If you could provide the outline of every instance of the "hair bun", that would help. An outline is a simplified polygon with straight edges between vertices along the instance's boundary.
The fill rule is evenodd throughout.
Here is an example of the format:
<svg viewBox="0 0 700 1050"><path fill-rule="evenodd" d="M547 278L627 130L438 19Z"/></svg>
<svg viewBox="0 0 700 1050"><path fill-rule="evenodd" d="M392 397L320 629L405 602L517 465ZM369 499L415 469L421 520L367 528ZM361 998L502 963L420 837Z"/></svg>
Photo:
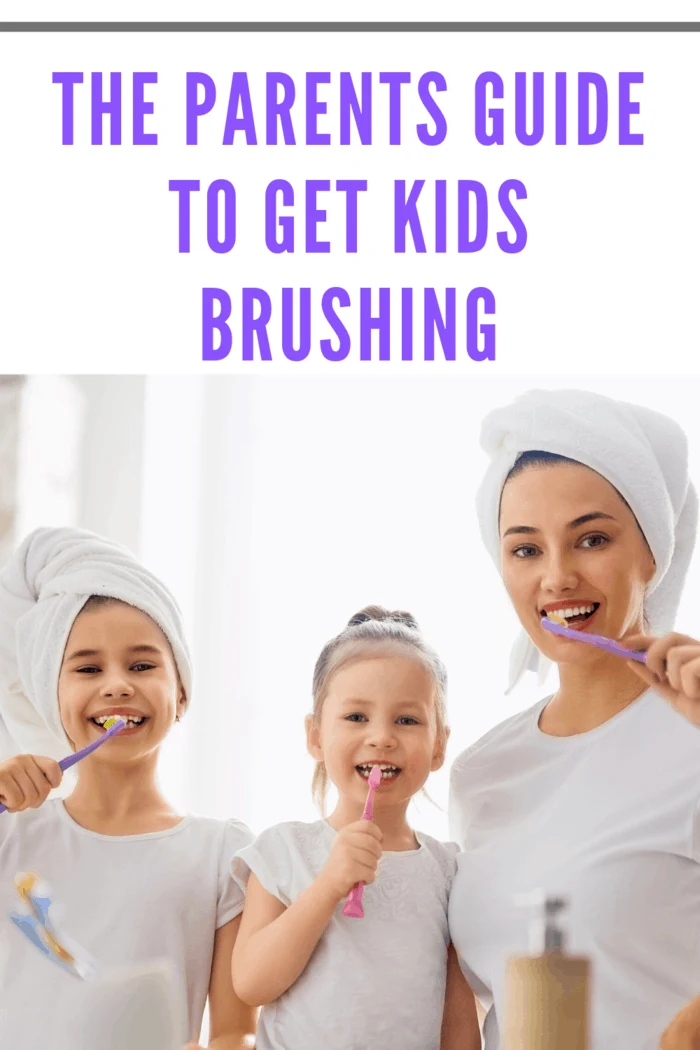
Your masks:
<svg viewBox="0 0 700 1050"><path fill-rule="evenodd" d="M352 627L371 620L382 621L392 621L404 624L408 628L416 631L420 630L418 623L412 614L408 612L399 610L390 611L381 606L375 605L371 605L364 608L352 616L348 622L347 626Z"/></svg>

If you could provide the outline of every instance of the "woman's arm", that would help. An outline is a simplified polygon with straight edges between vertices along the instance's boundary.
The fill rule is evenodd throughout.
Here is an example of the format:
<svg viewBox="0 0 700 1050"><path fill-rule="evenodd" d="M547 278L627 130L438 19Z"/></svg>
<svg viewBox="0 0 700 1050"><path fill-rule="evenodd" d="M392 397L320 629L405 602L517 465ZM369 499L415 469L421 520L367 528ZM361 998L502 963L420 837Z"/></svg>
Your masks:
<svg viewBox="0 0 700 1050"><path fill-rule="evenodd" d="M233 951L232 972L234 986L241 999L252 1006L262 1006L275 1000L287 990L301 974L327 926L340 899L322 878L317 879L287 908L275 897L264 889L255 875L250 874L241 930Z"/></svg>
<svg viewBox="0 0 700 1050"><path fill-rule="evenodd" d="M678 1013L663 1033L660 1044L660 1050L698 1050L700 1046L700 997L693 1000Z"/></svg>
<svg viewBox="0 0 700 1050"><path fill-rule="evenodd" d="M448 952L445 1002L441 1034L440 1050L480 1050L482 1045L475 997L460 968L455 948L450 944Z"/></svg>
<svg viewBox="0 0 700 1050"><path fill-rule="evenodd" d="M232 986L230 968L230 962L241 921L240 915L218 929L216 933L209 991L210 1035L208 1045L211 1050L243 1050L254 1046L254 1034L256 1026L256 1010L239 999ZM184 1050L200 1050L197 1044L189 1044Z"/></svg>

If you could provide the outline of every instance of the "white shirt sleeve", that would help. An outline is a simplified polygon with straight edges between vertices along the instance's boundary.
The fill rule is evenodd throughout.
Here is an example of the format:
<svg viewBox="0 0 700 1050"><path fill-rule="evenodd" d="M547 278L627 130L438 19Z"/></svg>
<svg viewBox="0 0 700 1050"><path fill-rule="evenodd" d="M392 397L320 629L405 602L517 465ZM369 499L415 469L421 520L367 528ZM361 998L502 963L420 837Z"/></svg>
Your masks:
<svg viewBox="0 0 700 1050"><path fill-rule="evenodd" d="M231 865L233 856L242 848L252 842L254 837L252 833L245 824L236 820L229 820L225 825L219 871L219 889L217 905L216 929L218 929L239 915L243 909L245 898L245 890L231 876Z"/></svg>
<svg viewBox="0 0 700 1050"><path fill-rule="evenodd" d="M289 844L284 834L284 824L267 829L251 844L237 852L231 867L232 878L244 894L246 890L249 874L254 874L265 890L288 907L294 898L292 886L293 878L293 867Z"/></svg>

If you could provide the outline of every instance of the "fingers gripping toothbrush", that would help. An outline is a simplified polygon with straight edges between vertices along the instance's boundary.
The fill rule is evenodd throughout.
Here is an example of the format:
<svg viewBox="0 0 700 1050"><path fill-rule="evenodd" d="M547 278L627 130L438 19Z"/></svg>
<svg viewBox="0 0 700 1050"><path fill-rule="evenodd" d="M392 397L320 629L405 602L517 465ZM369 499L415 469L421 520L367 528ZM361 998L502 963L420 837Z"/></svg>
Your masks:
<svg viewBox="0 0 700 1050"><path fill-rule="evenodd" d="M99 747L109 738L115 735L126 727L126 721L119 717L112 717L105 722L106 731L98 739L79 751L71 754L59 762L59 766L64 772L82 759L86 757ZM7 808L4 804L0 804L0 813L5 812Z"/></svg>
<svg viewBox="0 0 700 1050"><path fill-rule="evenodd" d="M352 888L342 912L345 916L357 918L365 917L362 902L363 888L364 884L360 882ZM374 794L381 781L381 771L378 766L374 766L369 776L368 783L369 787L366 801L362 816L362 820L373 820L373 804Z"/></svg>

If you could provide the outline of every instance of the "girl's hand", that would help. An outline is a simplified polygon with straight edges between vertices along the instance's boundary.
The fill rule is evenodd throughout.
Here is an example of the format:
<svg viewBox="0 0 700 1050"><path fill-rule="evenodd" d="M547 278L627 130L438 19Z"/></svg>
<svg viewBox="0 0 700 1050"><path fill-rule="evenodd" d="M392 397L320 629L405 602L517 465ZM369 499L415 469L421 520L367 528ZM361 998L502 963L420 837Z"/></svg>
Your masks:
<svg viewBox="0 0 700 1050"><path fill-rule="evenodd" d="M344 827L337 835L328 859L319 877L329 888L338 902L346 896L357 882L370 883L374 881L378 863L382 853L381 842L383 835L379 828L372 821L360 820Z"/></svg>
<svg viewBox="0 0 700 1050"><path fill-rule="evenodd" d="M644 649L647 653L646 665L635 661L629 661L629 666L650 686L655 689L692 723L700 727L700 641L684 635L673 633L658 639L641 635L625 640L625 644L634 649Z"/></svg>
<svg viewBox="0 0 700 1050"><path fill-rule="evenodd" d="M660 1046L660 1050L698 1050L700 1046L700 998L697 998L684 1007L673 1019L662 1035Z"/></svg>
<svg viewBox="0 0 700 1050"><path fill-rule="evenodd" d="M50 758L28 755L18 755L0 764L0 802L4 804L9 812L18 812L30 808L38 808L46 799L52 788L58 787L61 782L63 774L57 762Z"/></svg>

